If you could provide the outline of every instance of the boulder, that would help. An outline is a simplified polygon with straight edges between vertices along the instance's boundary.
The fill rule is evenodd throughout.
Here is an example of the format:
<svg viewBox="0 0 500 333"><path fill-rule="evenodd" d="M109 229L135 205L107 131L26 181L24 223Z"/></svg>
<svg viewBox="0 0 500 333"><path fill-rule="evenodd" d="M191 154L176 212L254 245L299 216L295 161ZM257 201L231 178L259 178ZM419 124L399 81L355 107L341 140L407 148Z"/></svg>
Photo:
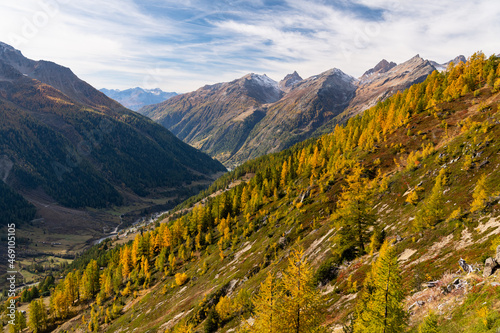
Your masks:
<svg viewBox="0 0 500 333"><path fill-rule="evenodd" d="M496 252L496 258L495 258L497 263L500 263L500 244L498 247L497 245Z"/></svg>
<svg viewBox="0 0 500 333"><path fill-rule="evenodd" d="M483 276L486 277L488 277L492 275L494 271L498 266L498 261L497 263L496 259L490 257L486 259L484 266Z"/></svg>
<svg viewBox="0 0 500 333"><path fill-rule="evenodd" d="M485 278L491 276L493 273L493 267L489 266L485 266L484 268L483 275Z"/></svg>

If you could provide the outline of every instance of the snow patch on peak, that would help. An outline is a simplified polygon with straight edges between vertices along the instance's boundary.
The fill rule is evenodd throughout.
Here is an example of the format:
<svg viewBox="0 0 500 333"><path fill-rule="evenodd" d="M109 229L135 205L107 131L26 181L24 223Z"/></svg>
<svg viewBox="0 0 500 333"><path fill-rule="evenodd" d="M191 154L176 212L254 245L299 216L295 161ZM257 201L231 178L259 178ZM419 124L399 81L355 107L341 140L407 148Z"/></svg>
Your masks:
<svg viewBox="0 0 500 333"><path fill-rule="evenodd" d="M250 73L250 78L261 86L271 88L280 90L279 89L278 84L279 83L270 78L265 74L261 75L252 73L251 75Z"/></svg>
<svg viewBox="0 0 500 333"><path fill-rule="evenodd" d="M343 82L351 83L359 80L345 73L341 70L337 68L333 68L331 71L331 74L339 76L341 80L345 81Z"/></svg>

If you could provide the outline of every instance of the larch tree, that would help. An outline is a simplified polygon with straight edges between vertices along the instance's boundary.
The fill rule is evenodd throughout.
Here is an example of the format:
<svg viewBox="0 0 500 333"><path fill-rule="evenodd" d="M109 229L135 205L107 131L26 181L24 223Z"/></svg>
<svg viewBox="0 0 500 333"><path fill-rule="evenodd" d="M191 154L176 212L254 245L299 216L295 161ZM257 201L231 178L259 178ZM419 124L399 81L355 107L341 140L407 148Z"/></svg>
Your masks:
<svg viewBox="0 0 500 333"><path fill-rule="evenodd" d="M430 195L420 206L413 223L414 231L421 232L425 229L435 226L444 216L444 211L443 209L445 201L443 191L447 182L446 169L441 169L436 179Z"/></svg>
<svg viewBox="0 0 500 333"><path fill-rule="evenodd" d="M255 321L249 331L258 333L262 332L271 333L276 333L280 332L280 326L281 322L279 318L280 308L278 304L282 298L283 292L281 285L272 274L269 273L265 281L261 283L259 292L254 299L254 305Z"/></svg>
<svg viewBox="0 0 500 333"><path fill-rule="evenodd" d="M354 333L396 333L403 332L407 325L407 315L403 307L404 296L401 276L396 254L395 249L388 241L385 241L380 250L378 259L373 265L369 278L365 279L364 288L360 300L357 306L357 317L354 324Z"/></svg>
<svg viewBox="0 0 500 333"><path fill-rule="evenodd" d="M289 264L283 275L282 280L284 294L282 298L281 311L281 318L282 328L280 332L299 333L305 333L318 332L322 330L321 325L324 319L323 310L324 304L322 296L319 291L315 288L313 281L313 273L310 266L306 261L303 250L298 250L291 253L289 259Z"/></svg>
<svg viewBox="0 0 500 333"><path fill-rule="evenodd" d="M28 311L29 312L28 321L28 326L32 331L33 333L37 333L42 331L46 329L47 325L47 316L45 307L42 298L38 300L34 300L30 303Z"/></svg>
<svg viewBox="0 0 500 333"><path fill-rule="evenodd" d="M476 184L473 194L473 201L470 208L471 212L474 212L482 210L486 207L486 205L489 195L489 190L487 184L487 179L486 175L482 175Z"/></svg>
<svg viewBox="0 0 500 333"><path fill-rule="evenodd" d="M365 245L370 241L370 233L369 228L374 224L376 217L370 197L369 181L362 176L362 168L356 165L352 170L351 174L347 176L347 185L343 186L343 190L337 204L337 210L332 216L338 230L335 242L339 247L337 251L339 255L351 257L365 253Z"/></svg>

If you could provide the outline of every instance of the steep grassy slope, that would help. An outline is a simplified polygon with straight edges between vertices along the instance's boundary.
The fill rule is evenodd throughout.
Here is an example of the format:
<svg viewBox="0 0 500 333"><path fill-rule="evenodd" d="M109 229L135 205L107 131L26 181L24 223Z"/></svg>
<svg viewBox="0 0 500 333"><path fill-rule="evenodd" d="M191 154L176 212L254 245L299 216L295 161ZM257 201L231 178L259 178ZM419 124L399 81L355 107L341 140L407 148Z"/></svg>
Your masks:
<svg viewBox="0 0 500 333"><path fill-rule="evenodd" d="M121 237L118 242L105 244L92 255L76 261L71 268L86 269L84 275L92 276L92 258L97 258L103 281L117 281L110 284L103 282L93 296L81 290L84 299L79 308L68 307L71 316L85 312L85 324L80 316L66 322L56 310L55 323L64 325L58 331L85 327L97 317L101 330L110 332L137 331L146 332L185 331L185 323L191 324L197 332L205 331L207 318L224 295L242 305L218 323L219 331L226 332L252 321L252 307L248 301L269 273L278 273L284 269L291 249L304 248L305 256L316 272L315 284L326 297L324 327L339 331L346 325L365 277L377 255L377 241L384 237L395 241L407 299L405 307L411 312L409 329L414 331L429 307L435 309L443 332L490 332L500 325L500 319L490 314L499 309L498 273L487 279L476 273L462 274L457 263L462 258L480 269L486 257L495 254L490 248L500 230L499 210L500 152L500 93L492 85L500 85L499 58L485 59L482 54L472 56L467 65L459 65L446 74L435 73L422 83L375 106L330 134L298 144L287 150L250 161L220 179L206 192L190 201L160 223ZM355 243L350 243L338 237L345 235L347 218L339 218L342 197L350 191L350 179L361 170L358 181L375 218L374 227L363 230L367 236L380 235L365 243L365 252ZM487 188L479 209L472 208L478 180L483 176L487 177ZM440 280L439 285L446 289L458 277L460 286L449 291L422 287L422 282ZM442 187L436 193L436 181L440 176ZM475 315L486 305L486 315ZM61 283L57 290L61 295L66 291ZM440 202L436 210L430 210L434 202ZM180 273L185 273L188 280L182 281ZM133 237L132 243L120 245ZM87 306L96 300L92 310Z"/></svg>

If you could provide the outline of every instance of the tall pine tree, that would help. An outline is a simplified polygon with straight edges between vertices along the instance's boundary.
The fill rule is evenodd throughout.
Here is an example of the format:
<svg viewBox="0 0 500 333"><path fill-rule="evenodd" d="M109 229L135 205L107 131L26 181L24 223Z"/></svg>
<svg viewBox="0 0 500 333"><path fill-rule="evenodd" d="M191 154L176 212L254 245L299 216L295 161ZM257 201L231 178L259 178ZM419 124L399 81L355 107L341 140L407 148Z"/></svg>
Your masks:
<svg viewBox="0 0 500 333"><path fill-rule="evenodd" d="M369 276L365 281L364 288L356 308L357 316L354 325L354 333L396 333L403 332L407 325L407 315L403 307L404 296L401 277L396 254L394 247L386 241L385 241L380 250L379 257L372 267L372 270Z"/></svg>
<svg viewBox="0 0 500 333"><path fill-rule="evenodd" d="M298 250L291 253L289 259L289 264L283 275L282 282L284 290L284 295L280 308L282 309L281 322L283 325L281 332L300 333L305 333L318 332L322 329L320 325L323 321L323 309L324 305L322 296L313 284L313 273L310 266L306 261L303 250Z"/></svg>
<svg viewBox="0 0 500 333"><path fill-rule="evenodd" d="M376 219L370 198L369 180L362 176L363 169L359 166L355 166L352 170L351 174L347 176L347 185L343 186L343 190L337 204L337 211L331 216L338 230L335 242L339 246L336 251L341 256L350 259L354 257L365 253L365 247L370 239L370 234L369 229L374 223Z"/></svg>

